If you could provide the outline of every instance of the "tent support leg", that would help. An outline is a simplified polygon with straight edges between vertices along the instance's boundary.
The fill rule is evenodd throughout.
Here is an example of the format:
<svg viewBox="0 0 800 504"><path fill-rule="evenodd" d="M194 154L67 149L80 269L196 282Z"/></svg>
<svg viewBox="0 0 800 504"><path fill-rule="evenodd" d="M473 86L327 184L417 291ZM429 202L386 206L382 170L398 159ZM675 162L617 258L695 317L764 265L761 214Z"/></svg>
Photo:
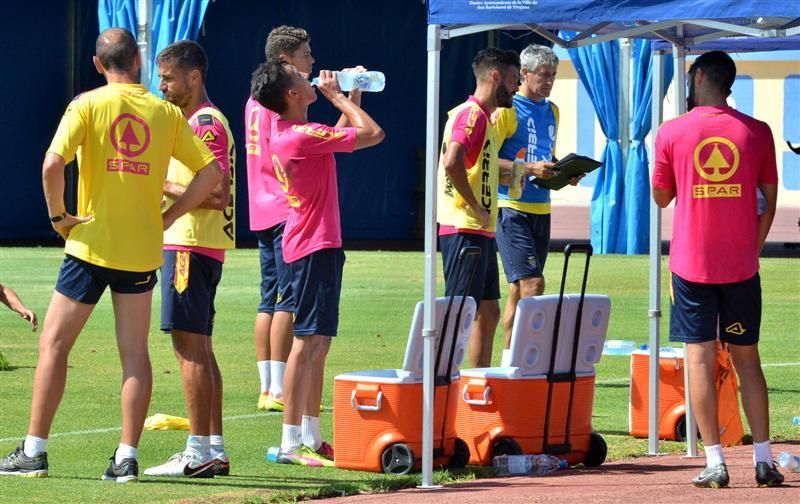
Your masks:
<svg viewBox="0 0 800 504"><path fill-rule="evenodd" d="M648 416L648 455L659 455L659 410L660 368L659 364L660 342L660 325L662 317L661 308L661 209L651 197L650 206L650 244L649 248L650 270L649 306L648 315L650 319L649 342L649 393ZM663 118L663 93L664 57L662 53L654 52L652 60L652 105L650 151L650 162L651 176L655 165L655 143L656 133Z"/></svg>
<svg viewBox="0 0 800 504"><path fill-rule="evenodd" d="M423 336L424 340L423 369L423 395L422 442L421 488L431 489L441 487L433 485L432 477L433 457L434 387L434 365L433 360L435 340L437 336L435 324L436 272L437 249L436 236L436 179L438 163L439 91L439 76L441 49L441 29L439 25L429 25L427 31L427 77L428 81L426 107L426 171L425 194L425 248L424 313Z"/></svg>

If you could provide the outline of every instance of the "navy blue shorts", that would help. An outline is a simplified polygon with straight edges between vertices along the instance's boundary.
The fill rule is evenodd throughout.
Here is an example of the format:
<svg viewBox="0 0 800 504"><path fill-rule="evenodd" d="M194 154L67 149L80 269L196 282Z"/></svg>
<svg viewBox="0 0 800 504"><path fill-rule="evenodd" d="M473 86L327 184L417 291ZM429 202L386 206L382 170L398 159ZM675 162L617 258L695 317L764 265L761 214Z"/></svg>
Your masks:
<svg viewBox="0 0 800 504"><path fill-rule="evenodd" d="M458 233L456 234L439 236L439 244L442 255L445 284L445 296L462 295L466 291L479 305L481 300L498 300L500 296L496 243L494 238L470 233ZM460 282L456 282L458 275L456 270L458 263L458 256L461 249L468 246L475 246L480 248L481 252L479 263L469 289L466 289L466 275L462 274Z"/></svg>
<svg viewBox="0 0 800 504"><path fill-rule="evenodd" d="M87 304L96 304L101 297L106 287L110 287L112 292L127 294L136 294L151 291L157 283L157 278L155 270L146 272L133 272L106 268L89 263L67 254L61 266L55 290L64 295L76 301Z"/></svg>
<svg viewBox="0 0 800 504"><path fill-rule="evenodd" d="M671 303L670 324L670 342L698 343L716 340L718 332L721 341L731 344L742 345L752 345L759 341L762 306L760 280L758 273L752 278L741 282L722 284L706 284L691 282L681 278L673 273L670 292Z"/></svg>
<svg viewBox="0 0 800 504"><path fill-rule="evenodd" d="M339 306L345 255L342 248L321 249L294 262L288 264L292 280L292 292L297 293L294 323L294 336L324 335L332 337L337 335L339 316Z"/></svg>
<svg viewBox="0 0 800 504"><path fill-rule="evenodd" d="M261 301L258 307L258 312L272 314L276 311L292 312L294 308L294 301L291 289L291 277L288 267L283 259L282 250L282 240L285 222L276 225L269 229L256 232L258 242L261 271Z"/></svg>
<svg viewBox="0 0 800 504"><path fill-rule="evenodd" d="M217 260L199 253L184 251L164 250L163 255L164 263L161 269L162 282L161 321L160 329L165 332L176 330L212 336L215 312L214 302L217 288L221 278L223 264Z"/></svg>
<svg viewBox="0 0 800 504"><path fill-rule="evenodd" d="M542 277L548 253L550 238L551 214L531 214L508 208L499 208L496 235L497 247L500 253L504 271L508 283L514 283L524 279Z"/></svg>

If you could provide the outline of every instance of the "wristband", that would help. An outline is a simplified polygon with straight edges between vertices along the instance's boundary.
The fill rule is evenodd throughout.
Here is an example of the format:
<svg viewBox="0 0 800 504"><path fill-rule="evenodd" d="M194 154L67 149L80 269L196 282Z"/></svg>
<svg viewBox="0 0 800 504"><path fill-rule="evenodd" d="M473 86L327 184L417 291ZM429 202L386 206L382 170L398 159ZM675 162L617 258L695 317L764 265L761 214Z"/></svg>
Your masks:
<svg viewBox="0 0 800 504"><path fill-rule="evenodd" d="M61 221L66 218L67 214L66 210L60 214L55 216L49 217L49 218L52 223L56 223Z"/></svg>

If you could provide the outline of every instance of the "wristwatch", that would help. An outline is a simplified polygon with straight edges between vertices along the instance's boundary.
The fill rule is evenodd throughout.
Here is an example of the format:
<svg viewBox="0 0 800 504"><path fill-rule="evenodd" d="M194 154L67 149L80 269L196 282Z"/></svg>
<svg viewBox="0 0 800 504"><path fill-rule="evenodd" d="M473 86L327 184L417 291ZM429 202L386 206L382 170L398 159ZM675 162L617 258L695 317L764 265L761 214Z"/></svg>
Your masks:
<svg viewBox="0 0 800 504"><path fill-rule="evenodd" d="M50 217L49 218L52 223L56 223L62 221L67 216L67 212L65 211L60 214Z"/></svg>

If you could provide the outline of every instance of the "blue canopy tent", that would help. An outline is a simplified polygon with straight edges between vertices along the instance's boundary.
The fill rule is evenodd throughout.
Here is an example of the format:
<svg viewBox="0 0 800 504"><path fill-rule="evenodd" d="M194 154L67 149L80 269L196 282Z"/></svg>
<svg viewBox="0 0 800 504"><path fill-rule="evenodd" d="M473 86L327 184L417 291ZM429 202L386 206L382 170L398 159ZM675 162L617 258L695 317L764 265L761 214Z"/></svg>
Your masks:
<svg viewBox="0 0 800 504"><path fill-rule="evenodd" d="M428 0L428 31L427 35L428 69L427 99L425 252L424 369L422 487L432 488L433 408L433 351L435 338L436 254L436 174L439 137L439 72L442 41L468 34L500 29L514 29L532 31L560 46L570 49L622 38L660 39L669 43L675 57L675 82L684 83L686 47L698 46L709 41L734 35L747 37L781 39L800 35L800 6L790 2L744 2L740 0L631 0L624 2L613 0L538 0L534 2ZM657 406L658 402L658 364L660 320L660 273L661 211L651 200L650 205L650 301L648 313L650 320L650 337L649 454L658 454ZM696 455L696 434L693 418L687 401L687 449L690 455ZM655 129L661 121L662 86L654 86L652 122ZM652 83L663 82L664 53L653 52ZM685 87L679 84L675 88L677 113L683 113L685 106ZM556 34L560 30L576 31L576 35L568 40Z"/></svg>

